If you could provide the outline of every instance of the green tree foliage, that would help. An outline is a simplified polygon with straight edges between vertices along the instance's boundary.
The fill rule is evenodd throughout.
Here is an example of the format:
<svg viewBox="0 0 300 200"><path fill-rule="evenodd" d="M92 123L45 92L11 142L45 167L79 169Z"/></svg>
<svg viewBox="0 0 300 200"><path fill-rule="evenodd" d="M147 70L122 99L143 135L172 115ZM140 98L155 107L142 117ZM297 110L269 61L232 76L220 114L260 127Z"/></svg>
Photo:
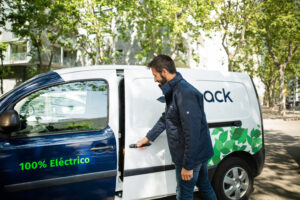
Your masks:
<svg viewBox="0 0 300 200"><path fill-rule="evenodd" d="M279 75L278 71L274 65L272 60L270 56L268 55L261 57L262 60L258 68L257 73L263 83L264 83L265 87L265 97L266 105L269 107L273 107L275 102L275 96L276 84L278 81Z"/></svg>
<svg viewBox="0 0 300 200"><path fill-rule="evenodd" d="M243 48L248 48L247 39L249 32L247 31L249 27L253 21L258 7L256 2L252 0L218 0L216 1L211 1L211 4L214 9L212 19L210 22L211 25L206 27L209 29L212 29L213 31L220 32L222 36L222 45L227 55L228 67L228 71L238 71L241 61L245 60L249 60L249 56L240 57L243 53L241 52Z"/></svg>
<svg viewBox="0 0 300 200"><path fill-rule="evenodd" d="M22 38L29 39L34 48L32 48L32 55L37 55L39 63L40 72L45 72L49 70L52 62L55 46L59 45L68 46L73 42L69 41L73 34L77 23L79 20L77 10L73 1L61 1L45 0L41 1L19 0L4 0L8 6L9 10L4 17L7 22L11 23L11 31ZM43 55L48 56L48 59L43 59Z"/></svg>
<svg viewBox="0 0 300 200"><path fill-rule="evenodd" d="M280 88L279 86L280 98L280 111L285 111L285 80L286 70L288 66L291 62L293 58L296 54L299 48L300 44L300 11L299 7L300 5L299 1L287 0L280 0L276 1L268 0L261 0L260 3L260 11L257 17L257 33L256 35L258 44L263 45L262 50L260 53L268 58L272 59L273 64L276 68L275 70L279 72L279 80Z"/></svg>
<svg viewBox="0 0 300 200"><path fill-rule="evenodd" d="M194 1L172 0L168 1L160 0L149 0L139 1L135 1L125 2L121 8L123 9L123 15L124 25L120 27L120 31L128 35L128 27L136 31L136 37L135 39L139 41L140 52L136 56L137 59L147 61L155 55L162 54L169 54L173 58L185 62L183 54L186 54L186 49L190 44L186 43L185 36L196 37L200 33L197 24L200 21L205 17L208 12L204 10L206 3L201 1Z"/></svg>
<svg viewBox="0 0 300 200"><path fill-rule="evenodd" d="M116 54L114 49L114 45L115 39L117 34L115 21L118 16L116 12L116 6L119 6L115 1L103 0L81 0L76 3L80 18L80 22L77 28L79 29L77 39L78 49L80 50L91 59L93 64L105 64L112 63Z"/></svg>

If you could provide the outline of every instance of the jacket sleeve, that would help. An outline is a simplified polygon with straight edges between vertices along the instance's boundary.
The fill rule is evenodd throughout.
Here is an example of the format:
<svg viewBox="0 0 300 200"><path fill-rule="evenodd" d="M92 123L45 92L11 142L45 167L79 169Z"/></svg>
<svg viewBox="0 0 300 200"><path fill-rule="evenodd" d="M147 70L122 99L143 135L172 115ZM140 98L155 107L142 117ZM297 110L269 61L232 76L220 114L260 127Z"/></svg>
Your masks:
<svg viewBox="0 0 300 200"><path fill-rule="evenodd" d="M150 140L153 141L164 131L166 127L165 122L165 111L160 118L151 130L147 133L146 137Z"/></svg>
<svg viewBox="0 0 300 200"><path fill-rule="evenodd" d="M177 96L177 107L179 111L179 115L183 133L184 137L185 145L183 163L183 168L190 170L194 168L197 163L192 162L197 158L199 153L197 150L197 145L199 145L202 116L200 106L201 100L198 94L191 90L184 90L179 94Z"/></svg>

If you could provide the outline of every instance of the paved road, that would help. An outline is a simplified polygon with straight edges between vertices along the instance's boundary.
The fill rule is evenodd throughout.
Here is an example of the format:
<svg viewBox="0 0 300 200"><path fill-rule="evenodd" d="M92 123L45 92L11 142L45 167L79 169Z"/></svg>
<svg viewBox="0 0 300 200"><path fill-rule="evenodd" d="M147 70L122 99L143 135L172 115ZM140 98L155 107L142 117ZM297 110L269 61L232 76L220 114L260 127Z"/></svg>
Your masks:
<svg viewBox="0 0 300 200"><path fill-rule="evenodd" d="M300 199L300 121L267 120L264 120L265 138L265 142L266 158L264 168L262 174L255 179L254 191L249 200L265 200Z"/></svg>
<svg viewBox="0 0 300 200"><path fill-rule="evenodd" d="M264 168L260 176L255 178L254 186L254 190L249 200L300 200L300 121L294 121L272 120L264 120L266 158ZM176 197L164 198L167 200L174 200ZM195 200L200 200L196 193L195 195Z"/></svg>

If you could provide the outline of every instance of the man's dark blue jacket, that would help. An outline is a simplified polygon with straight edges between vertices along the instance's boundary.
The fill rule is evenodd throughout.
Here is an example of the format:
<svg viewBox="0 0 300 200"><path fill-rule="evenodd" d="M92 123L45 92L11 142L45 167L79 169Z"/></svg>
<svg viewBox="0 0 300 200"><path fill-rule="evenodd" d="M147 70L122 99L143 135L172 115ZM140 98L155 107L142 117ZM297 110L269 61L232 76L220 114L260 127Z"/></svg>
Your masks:
<svg viewBox="0 0 300 200"><path fill-rule="evenodd" d="M206 161L212 157L213 151L210 135L203 104L203 95L195 88L185 80L182 78L181 74L177 72L174 78L163 85L161 87L166 100L166 107L165 111L152 129L148 132L146 136L149 140L153 141L166 129L169 147L173 162L178 165L188 170L192 169L201 163Z"/></svg>

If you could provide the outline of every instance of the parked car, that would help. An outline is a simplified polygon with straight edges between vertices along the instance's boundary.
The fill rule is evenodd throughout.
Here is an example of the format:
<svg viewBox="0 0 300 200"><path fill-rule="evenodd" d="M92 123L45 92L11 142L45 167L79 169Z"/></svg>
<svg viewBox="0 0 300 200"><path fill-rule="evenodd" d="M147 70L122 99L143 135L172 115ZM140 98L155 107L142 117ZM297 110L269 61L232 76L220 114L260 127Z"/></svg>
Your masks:
<svg viewBox="0 0 300 200"><path fill-rule="evenodd" d="M167 137L164 132L144 152L133 146L151 129L164 110L164 98L161 91L155 84L150 70L142 66L92 66L58 70L37 76L21 85L9 93L0 98L0 193L1 199L123 199L152 199L175 195L176 182L174 169L167 143ZM265 157L262 116L256 90L250 76L244 73L204 71L193 69L178 69L182 76L203 93L206 113L214 149L214 155L209 161L209 176L219 199L247 199L252 190L254 178L261 173Z"/></svg>

